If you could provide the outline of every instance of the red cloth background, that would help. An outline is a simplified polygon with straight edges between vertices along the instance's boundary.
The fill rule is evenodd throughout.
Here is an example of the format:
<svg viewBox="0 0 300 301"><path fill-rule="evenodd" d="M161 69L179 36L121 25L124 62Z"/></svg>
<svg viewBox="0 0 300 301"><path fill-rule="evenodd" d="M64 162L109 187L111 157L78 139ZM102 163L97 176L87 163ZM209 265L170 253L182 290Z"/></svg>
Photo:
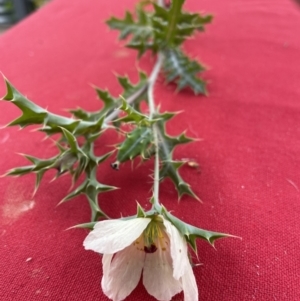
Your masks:
<svg viewBox="0 0 300 301"><path fill-rule="evenodd" d="M280 300L300 301L300 257L299 253L300 185L299 167L300 137L300 10L293 1L283 0L230 0L187 0L186 8L214 13L214 24L207 26L207 32L184 44L186 51L199 58L209 67L204 77L209 81L209 97L195 96L187 90L175 96L173 86L164 87L161 79L155 90L156 98L164 110L186 110L169 123L169 132L178 134L187 128L188 135L204 139L203 141L183 146L176 150L175 159L193 158L200 164L201 173L185 165L180 172L204 202L200 204L186 196L179 204L172 184L167 181L161 186L160 198L163 204L179 217L199 227L238 235L244 239L224 239L216 243L216 250L203 241L198 242L199 260L203 265L194 269L202 301ZM135 1L55 0L0 37L0 70L26 96L52 112L63 113L62 109L79 106L92 110L100 107L90 83L103 88L107 87L117 96L120 90L112 71L122 74L126 73L136 81L135 52L122 48L117 39L117 32L110 32L103 21L112 15L123 16L126 9L132 10ZM56 208L57 203L66 195L71 179L65 177L50 183L54 173L49 172L36 195L32 196L34 177L2 178L0 182L0 300L107 300L100 288L102 269L99 255L83 250L82 243L87 233L86 229L65 231L68 227L90 220L89 206L83 196ZM152 161L132 170L130 164L124 164L118 173L110 169L108 162L99 173L99 180L122 189L100 195L100 205L113 217L135 213L136 199L147 208L147 200L150 196L151 181L148 175L153 166ZM20 131L16 128L0 130L1 174L10 168L26 164L26 160L15 153L20 152L48 158L55 150L51 141L41 142L43 135L28 129ZM0 124L5 124L18 116L20 111L4 101L0 106ZM127 300L153 300L140 284ZM149 72L154 60L149 56L142 60L141 66ZM99 154L108 149L104 144L110 142L109 135L98 146ZM5 93L4 83L0 81L0 95ZM183 300L181 294L173 300Z"/></svg>

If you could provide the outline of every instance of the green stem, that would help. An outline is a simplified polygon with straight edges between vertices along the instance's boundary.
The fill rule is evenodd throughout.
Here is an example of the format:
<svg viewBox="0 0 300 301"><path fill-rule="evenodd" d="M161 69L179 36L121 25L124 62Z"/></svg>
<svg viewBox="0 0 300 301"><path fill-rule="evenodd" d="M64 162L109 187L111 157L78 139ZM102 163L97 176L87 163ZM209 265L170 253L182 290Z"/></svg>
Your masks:
<svg viewBox="0 0 300 301"><path fill-rule="evenodd" d="M149 111L149 115L150 121L154 116L156 112L154 97L154 93L153 92L155 83L157 79L160 69L161 69L164 57L161 53L158 53L158 58L151 74L148 81L148 95ZM155 151L154 174L153 194L152 203L152 208L159 207L159 171L159 156L158 135L158 131L157 127L154 123L153 126L153 131Z"/></svg>

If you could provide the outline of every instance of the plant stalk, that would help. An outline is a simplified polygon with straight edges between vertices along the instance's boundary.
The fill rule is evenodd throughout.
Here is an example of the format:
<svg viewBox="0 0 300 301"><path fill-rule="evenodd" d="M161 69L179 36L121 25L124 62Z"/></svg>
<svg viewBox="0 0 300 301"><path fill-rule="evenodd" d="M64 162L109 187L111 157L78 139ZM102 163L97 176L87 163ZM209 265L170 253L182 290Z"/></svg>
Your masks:
<svg viewBox="0 0 300 301"><path fill-rule="evenodd" d="M158 57L155 65L149 78L148 83L148 95L149 111L149 116L150 120L154 118L156 111L155 103L154 98L154 86L158 76L159 72L162 67L164 56L160 53L158 53ZM153 193L152 204L152 208L159 207L160 207L159 198L159 180L160 182L159 173L159 157L158 134L158 130L156 124L154 123L152 127L153 127L154 144L155 148L154 175Z"/></svg>

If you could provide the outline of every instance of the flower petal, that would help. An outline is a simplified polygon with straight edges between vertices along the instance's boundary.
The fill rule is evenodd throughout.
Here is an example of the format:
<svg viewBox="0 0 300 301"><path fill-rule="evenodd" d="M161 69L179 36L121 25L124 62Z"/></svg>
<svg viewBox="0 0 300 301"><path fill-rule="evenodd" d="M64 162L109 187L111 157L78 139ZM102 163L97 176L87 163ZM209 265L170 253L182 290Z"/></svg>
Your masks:
<svg viewBox="0 0 300 301"><path fill-rule="evenodd" d="M198 301L198 289L193 271L191 265L189 264L184 275L182 276L181 281L182 279L182 284L184 295L184 301Z"/></svg>
<svg viewBox="0 0 300 301"><path fill-rule="evenodd" d="M109 220L101 221L96 224L94 228L88 235L84 241L83 244L86 250L92 250L104 254L112 254L117 252L127 247L136 239L140 236L152 219L148 218L135 218L128 220Z"/></svg>
<svg viewBox="0 0 300 301"><path fill-rule="evenodd" d="M117 253L109 264L107 264L107 260L111 260L112 255L104 255L103 260L103 276L101 284L103 292L107 295L106 296L114 301L118 301L123 300L130 294L137 285L139 281L144 264L145 255L144 250L137 249L136 245L132 244L132 245Z"/></svg>
<svg viewBox="0 0 300 301"><path fill-rule="evenodd" d="M103 278L102 276L101 284L103 291L108 290L110 281L109 274L110 269L111 261L113 257L113 254L104 254L102 258L103 272Z"/></svg>
<svg viewBox="0 0 300 301"><path fill-rule="evenodd" d="M170 221L164 219L164 224L165 228L170 240L170 249L171 255L173 262L173 277L178 280L184 275L186 270L187 266L191 266L188 257L187 248L187 244L185 240L175 226L169 222Z"/></svg>
<svg viewBox="0 0 300 301"><path fill-rule="evenodd" d="M156 298L156 299L164 301L169 300L176 294L182 291L182 286L179 280L174 279L173 274L172 263L172 259L170 255L169 242L163 247L166 247L166 250L162 250L161 246L158 246L156 252L152 253L147 253L144 266L143 277L143 283L148 293Z"/></svg>

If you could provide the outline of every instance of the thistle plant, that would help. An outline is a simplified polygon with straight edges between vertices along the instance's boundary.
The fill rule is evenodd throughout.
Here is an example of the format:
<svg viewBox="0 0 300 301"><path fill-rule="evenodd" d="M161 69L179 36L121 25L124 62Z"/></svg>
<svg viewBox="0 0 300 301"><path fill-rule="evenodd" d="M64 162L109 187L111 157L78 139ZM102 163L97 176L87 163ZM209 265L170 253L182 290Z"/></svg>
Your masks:
<svg viewBox="0 0 300 301"><path fill-rule="evenodd" d="M196 238L204 239L213 246L216 239L231 235L202 229L184 222L168 211L159 196L160 183L167 178L171 179L180 199L185 194L193 198L198 199L192 188L180 175L180 167L187 162L173 159L173 151L177 146L195 141L184 133L171 137L166 130L166 123L175 116L177 112L162 112L155 101L153 91L159 74L163 73L166 83L174 82L177 86L176 90L190 89L196 94L206 94L206 83L197 75L205 69L199 62L189 57L182 48L184 41L198 32L204 30L204 26L212 21L212 16L183 11L184 0L174 0L168 3L162 0L139 2L134 13L126 12L124 18L111 18L106 22L110 28L120 31L119 39L127 41L125 46L137 51L138 58L150 51L156 58L156 62L150 75L139 70L139 80L133 84L128 77L116 76L123 91L119 97L115 97L109 91L95 88L102 105L98 111L89 112L79 108L70 110L70 118L54 114L32 102L24 96L5 78L7 93L2 99L15 105L22 111L22 115L7 125L23 127L31 125L38 125L38 130L44 133L47 137L60 136L55 142L57 149L57 155L47 159L38 158L27 154L22 155L31 163L26 166L18 167L8 171L6 175L13 176L20 176L31 173L36 174L35 191L37 190L46 172L51 169L55 169L57 178L66 173L70 174L74 187L59 203L64 203L84 194L91 208L91 220L76 226L78 228L87 228L92 230L84 241L85 248L103 254L103 271L102 288L104 293L114 301L125 299L136 286L143 272L143 282L148 293L160 300L169 300L183 289L185 301L198 300L198 291L189 255L190 249L197 253ZM109 164L107 159L114 155L111 172L122 168L123 163L140 157L142 161L153 159L154 164L153 185L152 193L149 197L152 207L147 212L138 204L136 214L118 219L111 219L100 206L99 194L113 191L116 187L98 182L97 175L103 164ZM99 156L95 155L95 143L110 128L122 134L122 141L117 143L114 150ZM141 102L146 102L147 110L141 110ZM84 181L77 184L80 177Z"/></svg>

